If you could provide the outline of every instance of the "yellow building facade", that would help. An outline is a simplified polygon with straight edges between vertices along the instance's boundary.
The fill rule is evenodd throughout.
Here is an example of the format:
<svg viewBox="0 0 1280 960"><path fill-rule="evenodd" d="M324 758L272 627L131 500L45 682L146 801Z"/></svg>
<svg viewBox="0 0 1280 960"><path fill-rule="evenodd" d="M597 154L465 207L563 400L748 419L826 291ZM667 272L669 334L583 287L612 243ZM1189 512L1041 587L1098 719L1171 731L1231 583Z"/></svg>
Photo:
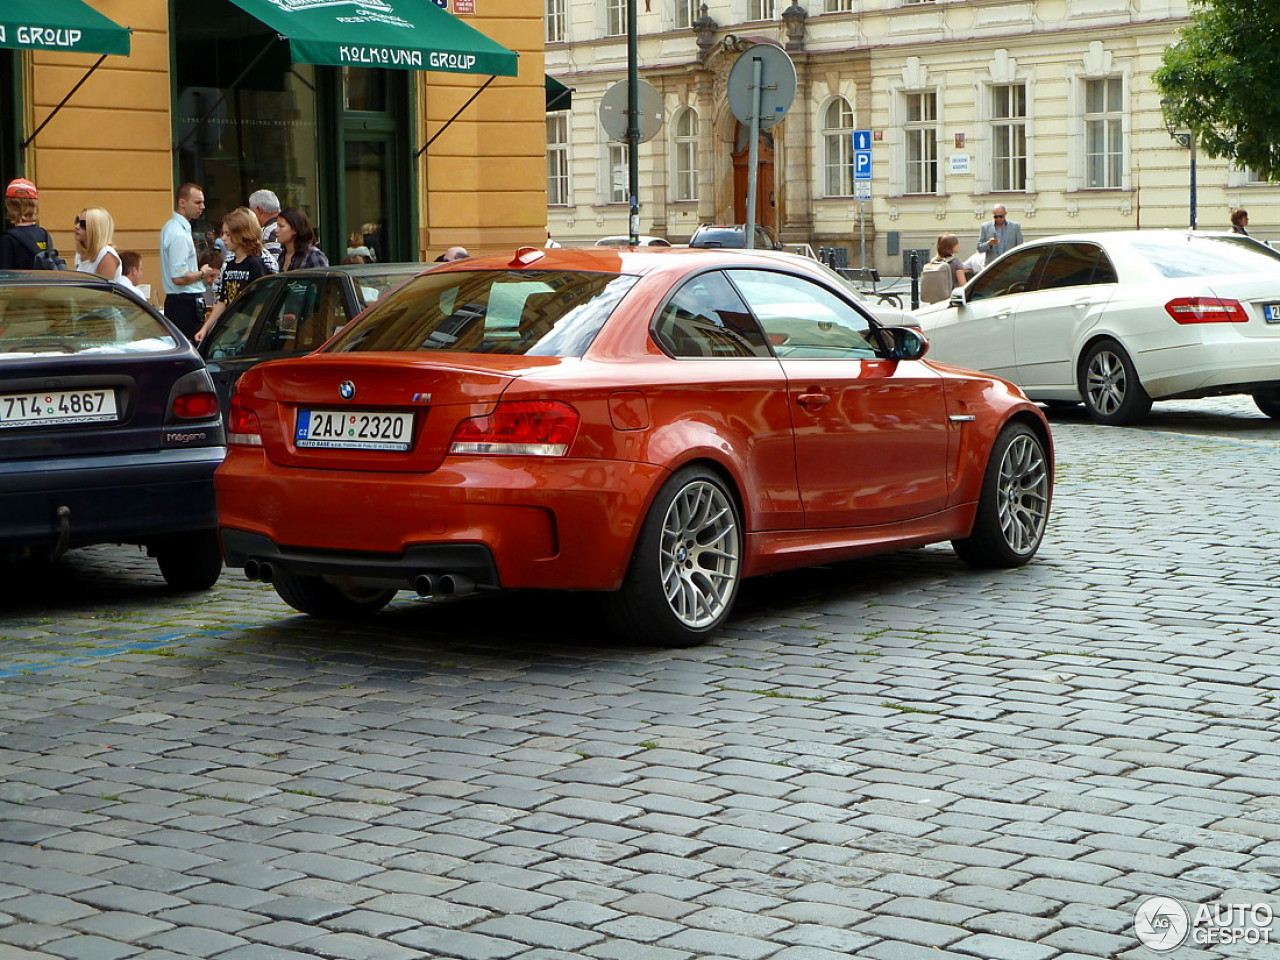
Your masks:
<svg viewBox="0 0 1280 960"><path fill-rule="evenodd" d="M88 206L106 207L116 222L115 246L144 254L144 279L158 289L158 232L172 211L175 186L189 180L202 184L209 202L206 220L197 224L198 243L256 188L272 189L285 206L299 206L311 216L331 262L339 262L356 234L381 246L382 260L430 260L449 245L462 244L474 253L542 242L546 227L543 29L541 10L521 0L474 0L456 15L464 33L512 52L513 76L497 76L432 67L430 54L419 69L387 69L367 60L343 66L300 63L295 46L253 15L256 9L306 7L305 0L73 0L127 30L128 55L67 51L69 33L37 35L22 33L21 11L0 11L0 179L26 175L40 190L40 218L65 256L74 253L71 227L74 214ZM384 20L406 0L349 0L349 23Z"/></svg>

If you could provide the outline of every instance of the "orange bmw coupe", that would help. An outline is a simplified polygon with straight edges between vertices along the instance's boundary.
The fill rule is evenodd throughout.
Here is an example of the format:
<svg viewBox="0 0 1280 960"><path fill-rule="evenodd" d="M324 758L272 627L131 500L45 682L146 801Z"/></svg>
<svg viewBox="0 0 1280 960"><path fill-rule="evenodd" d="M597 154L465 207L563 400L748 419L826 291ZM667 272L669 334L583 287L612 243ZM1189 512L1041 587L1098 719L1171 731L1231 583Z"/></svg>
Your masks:
<svg viewBox="0 0 1280 960"><path fill-rule="evenodd" d="M765 251L520 249L511 254L471 259L421 274L382 298L311 355L257 365L238 384L228 420L228 456L216 475L221 542L227 562L273 587L296 610L324 618L372 615L402 589L433 599L526 588L598 592L613 625L631 638L671 646L696 645L723 624L745 577L949 540L961 559L975 566L1012 567L1028 562L1039 548L1049 515L1053 475L1051 436L1041 410L1006 380L923 360L928 345L917 329L879 325L835 273L807 258Z"/></svg>

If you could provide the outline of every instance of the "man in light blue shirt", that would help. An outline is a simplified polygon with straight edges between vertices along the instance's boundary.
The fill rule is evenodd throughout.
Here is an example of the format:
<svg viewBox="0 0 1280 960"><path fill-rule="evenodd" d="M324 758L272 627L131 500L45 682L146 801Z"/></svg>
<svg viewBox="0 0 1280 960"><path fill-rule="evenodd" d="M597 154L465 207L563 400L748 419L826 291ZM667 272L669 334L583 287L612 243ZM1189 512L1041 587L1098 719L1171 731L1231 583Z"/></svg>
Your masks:
<svg viewBox="0 0 1280 960"><path fill-rule="evenodd" d="M191 340L204 322L203 297L206 285L217 274L213 267L199 267L190 222L204 211L205 203L202 188L192 183L185 183L177 190L175 212L162 228L160 235L161 276L165 295L163 313Z"/></svg>

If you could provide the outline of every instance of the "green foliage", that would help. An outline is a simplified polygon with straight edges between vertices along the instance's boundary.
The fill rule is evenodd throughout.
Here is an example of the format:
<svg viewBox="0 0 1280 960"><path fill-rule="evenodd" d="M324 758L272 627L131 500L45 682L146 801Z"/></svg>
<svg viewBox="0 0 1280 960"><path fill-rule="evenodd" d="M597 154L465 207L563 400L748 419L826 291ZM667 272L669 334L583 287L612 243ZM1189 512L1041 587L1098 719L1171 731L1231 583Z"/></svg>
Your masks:
<svg viewBox="0 0 1280 960"><path fill-rule="evenodd" d="M1274 0L1194 0L1191 23L1181 31L1180 42L1166 49L1162 65L1152 76L1165 104L1166 117L1179 128L1192 130L1199 147L1211 157L1231 159L1239 167L1248 167L1267 179L1280 179L1280 99L1271 93L1280 73L1280 5Z"/></svg>

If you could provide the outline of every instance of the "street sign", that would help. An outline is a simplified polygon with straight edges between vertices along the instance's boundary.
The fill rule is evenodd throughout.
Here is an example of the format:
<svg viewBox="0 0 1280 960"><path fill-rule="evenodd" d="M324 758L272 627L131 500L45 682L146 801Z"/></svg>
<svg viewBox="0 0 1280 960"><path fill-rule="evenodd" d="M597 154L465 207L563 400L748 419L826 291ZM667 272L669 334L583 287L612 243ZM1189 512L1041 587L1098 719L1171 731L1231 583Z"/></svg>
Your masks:
<svg viewBox="0 0 1280 960"><path fill-rule="evenodd" d="M628 82L622 79L609 87L602 98L599 109L599 119L610 140L627 143L628 113ZM664 108L662 95L653 85L644 80L637 80L639 138L640 142L647 142L657 134L663 123Z"/></svg>
<svg viewBox="0 0 1280 960"><path fill-rule="evenodd" d="M854 130L852 134L853 145L854 181L870 181L872 177L872 169L871 148L872 138L870 130Z"/></svg>
<svg viewBox="0 0 1280 960"><path fill-rule="evenodd" d="M784 118L794 101L797 87L797 75L793 61L783 49L769 44L753 44L743 51L731 69L727 83L727 93L732 114L741 122L750 124L753 118L758 118L759 129L768 129ZM753 69L758 61L760 69L760 78L758 88ZM755 98L758 92L758 106Z"/></svg>
<svg viewBox="0 0 1280 960"><path fill-rule="evenodd" d="M869 180L856 180L854 184L854 199L863 201L872 199L871 188L871 184Z"/></svg>

